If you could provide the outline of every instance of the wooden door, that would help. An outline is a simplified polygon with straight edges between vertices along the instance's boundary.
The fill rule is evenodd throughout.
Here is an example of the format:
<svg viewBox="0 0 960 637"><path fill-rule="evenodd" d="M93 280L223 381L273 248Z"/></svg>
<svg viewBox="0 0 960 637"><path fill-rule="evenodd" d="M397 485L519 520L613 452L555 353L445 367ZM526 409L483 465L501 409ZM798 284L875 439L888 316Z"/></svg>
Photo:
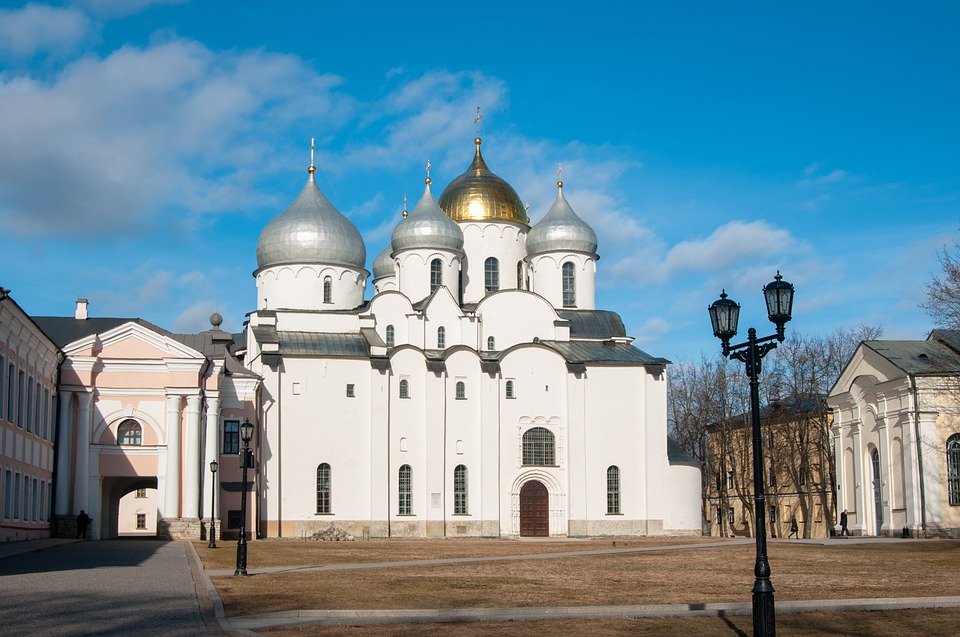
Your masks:
<svg viewBox="0 0 960 637"><path fill-rule="evenodd" d="M549 496L546 488L540 481L532 480L523 485L520 492L520 535L526 537L549 537Z"/></svg>

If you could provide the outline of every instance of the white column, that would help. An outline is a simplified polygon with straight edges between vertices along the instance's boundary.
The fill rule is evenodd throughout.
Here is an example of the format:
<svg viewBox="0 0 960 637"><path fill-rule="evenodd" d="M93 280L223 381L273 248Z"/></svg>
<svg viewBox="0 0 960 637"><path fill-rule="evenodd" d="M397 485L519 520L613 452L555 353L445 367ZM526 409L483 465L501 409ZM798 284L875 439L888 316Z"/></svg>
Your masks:
<svg viewBox="0 0 960 637"><path fill-rule="evenodd" d="M869 493L869 481L863 467L863 452L861 436L861 422L857 420L852 424L853 442L853 458L855 482L855 495L853 501L856 511L856 526L863 534L867 528L866 522L868 513L867 500Z"/></svg>
<svg viewBox="0 0 960 637"><path fill-rule="evenodd" d="M60 391L58 399L59 417L59 430L56 444L59 451L57 469L57 484L55 510L55 515L69 515L70 486L75 483L71 475L72 429L70 417L71 413L70 406L73 393L66 391Z"/></svg>
<svg viewBox="0 0 960 637"><path fill-rule="evenodd" d="M889 440L889 432L885 416L878 418L878 436L880 460L880 480L882 520L882 528L877 530L877 536L883 531L892 529L893 489Z"/></svg>
<svg viewBox="0 0 960 637"><path fill-rule="evenodd" d="M166 415L167 459L163 517L168 518L180 518L179 510L181 478L181 438L180 434L181 422L181 395L166 395Z"/></svg>
<svg viewBox="0 0 960 637"><path fill-rule="evenodd" d="M184 506L183 515L190 518L199 517L200 507L200 489L201 477L200 464L202 460L200 441L201 433L200 425L202 396L198 395L187 396L186 445L184 467L185 478L184 491Z"/></svg>
<svg viewBox="0 0 960 637"><path fill-rule="evenodd" d="M217 453L219 438L219 411L220 405L219 398L215 395L207 395L207 402L204 460L200 470L203 477L201 483L205 486L201 487L201 517L210 518L211 512L207 509L212 488L215 492L219 490L219 473L213 478L209 471L210 462L218 459ZM207 482L211 478L215 480L215 485ZM214 517L219 517L214 508Z"/></svg>
<svg viewBox="0 0 960 637"><path fill-rule="evenodd" d="M78 395L79 406L77 424L76 463L76 468L74 482L74 498L73 507L76 514L82 509L88 512L89 507L88 503L89 489L90 422L92 394L81 391Z"/></svg>

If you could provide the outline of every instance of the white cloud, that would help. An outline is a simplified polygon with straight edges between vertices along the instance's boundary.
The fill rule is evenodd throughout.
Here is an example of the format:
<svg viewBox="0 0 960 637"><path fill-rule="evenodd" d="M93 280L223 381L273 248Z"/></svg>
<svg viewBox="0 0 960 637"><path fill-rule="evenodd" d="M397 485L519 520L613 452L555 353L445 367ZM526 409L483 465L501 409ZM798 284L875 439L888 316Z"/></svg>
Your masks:
<svg viewBox="0 0 960 637"><path fill-rule="evenodd" d="M30 4L19 10L0 10L0 53L19 58L28 58L38 53L49 52L64 52L72 50L88 37L93 27L93 23L86 14L76 9L55 7L39 4Z"/></svg>
<svg viewBox="0 0 960 637"><path fill-rule="evenodd" d="M190 40L172 40L141 48L126 46L102 58L89 55L70 64L48 83L24 75L0 77L0 173L0 222L17 234L34 234L56 225L60 233L95 233L108 224L114 232L149 229L151 219L165 207L195 212L251 209L273 199L259 191L257 181L277 171L279 151L275 148L277 132L303 120L338 126L353 112L352 100L338 93L339 78L318 73L293 56L272 54L261 51L218 53Z"/></svg>
<svg viewBox="0 0 960 637"><path fill-rule="evenodd" d="M173 332L196 333L202 331L208 330L211 326L209 318L213 313L218 311L218 305L213 301L203 300L192 305L183 310L176 318L173 323Z"/></svg>
<svg viewBox="0 0 960 637"><path fill-rule="evenodd" d="M104 19L119 18L140 13L153 6L184 4L187 0L76 0L76 4L84 7L91 13Z"/></svg>

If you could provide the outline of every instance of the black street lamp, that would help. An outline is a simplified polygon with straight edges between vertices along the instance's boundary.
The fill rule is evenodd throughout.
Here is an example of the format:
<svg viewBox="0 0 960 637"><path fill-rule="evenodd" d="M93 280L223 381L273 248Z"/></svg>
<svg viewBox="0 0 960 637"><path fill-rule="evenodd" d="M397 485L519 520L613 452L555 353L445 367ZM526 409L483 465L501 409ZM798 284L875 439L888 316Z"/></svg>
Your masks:
<svg viewBox="0 0 960 637"><path fill-rule="evenodd" d="M252 438L254 427L247 419L240 427L240 433L243 444L243 450L241 458L242 474L242 485L240 523L235 575L247 575L246 565L247 559L246 523L247 515L247 472L249 449L249 444Z"/></svg>
<svg viewBox="0 0 960 637"><path fill-rule="evenodd" d="M775 616L774 589L770 580L770 568L767 556L765 521L766 506L763 479L763 465L760 423L759 390L759 378L762 358L784 340L784 326L791 318L794 293L794 285L782 280L779 270L774 280L763 288L769 320L776 325L776 334L757 339L755 327L748 328L748 341L731 346L730 341L737 333L740 306L722 291L719 299L712 304L709 309L714 335L722 341L722 352L725 357L743 362L749 379L751 405L756 544L755 583L753 589L753 635L775 636Z"/></svg>
<svg viewBox="0 0 960 637"><path fill-rule="evenodd" d="M216 484L216 473L218 469L218 462L214 460L210 462L209 467L212 475L211 478L211 520L209 530L208 532L210 537L208 548L217 548L216 543L215 512Z"/></svg>

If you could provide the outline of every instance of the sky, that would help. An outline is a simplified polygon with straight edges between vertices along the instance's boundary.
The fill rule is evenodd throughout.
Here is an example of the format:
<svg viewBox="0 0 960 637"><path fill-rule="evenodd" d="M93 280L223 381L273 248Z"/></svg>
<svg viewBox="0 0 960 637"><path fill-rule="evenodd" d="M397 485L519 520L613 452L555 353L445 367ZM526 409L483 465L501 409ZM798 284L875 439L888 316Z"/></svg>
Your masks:
<svg viewBox="0 0 960 637"><path fill-rule="evenodd" d="M0 283L32 315L72 315L76 297L89 298L91 316L138 316L177 333L207 329L211 312L221 312L225 329L237 331L255 304L256 241L262 227L292 201L306 182L311 137L316 139L317 182L324 194L362 231L369 269L399 219L404 195L418 199L428 158L436 195L472 161L475 108L481 107L486 164L516 189L536 223L555 198L556 166L562 162L565 197L598 234L597 307L618 311L638 348L680 362L718 353L706 310L722 289L742 304L741 325L769 333L760 290L778 271L796 286L794 317L787 330L812 336L861 325L880 326L886 338L925 338L933 325L921 308L925 285L938 270L937 252L960 239L960 3L823 3L607 2L185 2L154 0L79 0L55 4L0 2Z"/></svg>

